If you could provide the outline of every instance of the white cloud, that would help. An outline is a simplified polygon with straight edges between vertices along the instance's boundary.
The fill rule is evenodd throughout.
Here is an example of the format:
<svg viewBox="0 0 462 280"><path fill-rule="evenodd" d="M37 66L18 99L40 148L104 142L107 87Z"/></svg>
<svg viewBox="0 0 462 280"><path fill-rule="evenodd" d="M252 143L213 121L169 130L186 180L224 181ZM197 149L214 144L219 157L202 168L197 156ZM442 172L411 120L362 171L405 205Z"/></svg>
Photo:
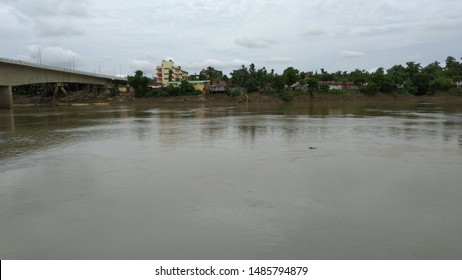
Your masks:
<svg viewBox="0 0 462 280"><path fill-rule="evenodd" d="M83 63L81 56L77 53L69 49L66 49L60 46L47 46L31 45L26 46L27 55L23 56L23 59L34 62L38 62L43 64L56 66L68 68L80 67Z"/></svg>
<svg viewBox="0 0 462 280"><path fill-rule="evenodd" d="M139 70L143 71L145 75L152 75L156 67L156 64L151 62L147 60L132 59L129 61L129 65L132 71L134 72L138 70Z"/></svg>

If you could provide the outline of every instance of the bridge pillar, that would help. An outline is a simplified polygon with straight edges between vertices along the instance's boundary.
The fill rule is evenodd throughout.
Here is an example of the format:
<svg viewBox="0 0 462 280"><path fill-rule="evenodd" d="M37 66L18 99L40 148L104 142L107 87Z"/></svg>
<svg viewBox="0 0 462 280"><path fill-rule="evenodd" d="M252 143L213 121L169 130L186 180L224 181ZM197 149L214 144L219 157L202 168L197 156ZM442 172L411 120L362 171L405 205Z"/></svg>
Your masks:
<svg viewBox="0 0 462 280"><path fill-rule="evenodd" d="M12 92L12 87L10 86L0 86L0 109L11 109L13 105Z"/></svg>

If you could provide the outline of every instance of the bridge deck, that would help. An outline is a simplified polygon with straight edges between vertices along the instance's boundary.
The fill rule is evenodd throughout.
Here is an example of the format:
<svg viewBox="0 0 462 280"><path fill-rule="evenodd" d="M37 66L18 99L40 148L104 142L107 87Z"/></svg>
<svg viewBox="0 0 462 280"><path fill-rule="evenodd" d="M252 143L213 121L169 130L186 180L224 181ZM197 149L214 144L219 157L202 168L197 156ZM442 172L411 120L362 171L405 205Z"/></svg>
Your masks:
<svg viewBox="0 0 462 280"><path fill-rule="evenodd" d="M87 72L45 65L37 64L19 60L14 60L0 57L0 108L12 108L12 86L16 86L32 84L65 83L70 83L105 86L112 86L115 84L127 83L127 79L118 77Z"/></svg>

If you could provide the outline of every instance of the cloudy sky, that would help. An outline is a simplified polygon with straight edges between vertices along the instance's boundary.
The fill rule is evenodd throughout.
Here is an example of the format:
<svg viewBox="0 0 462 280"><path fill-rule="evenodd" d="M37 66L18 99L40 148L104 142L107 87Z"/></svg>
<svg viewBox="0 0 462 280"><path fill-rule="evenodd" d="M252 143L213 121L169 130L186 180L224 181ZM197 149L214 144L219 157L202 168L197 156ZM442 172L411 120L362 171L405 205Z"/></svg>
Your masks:
<svg viewBox="0 0 462 280"><path fill-rule="evenodd" d="M265 67L280 73L290 65L302 71L315 71L323 68L330 72L339 70L350 71L356 68L370 70L381 66L386 68L409 61L416 61L425 65L434 61L444 62L447 56L462 57L462 0L377 0L191 0L187 1L173 0L165 1L135 0L0 0L0 57L4 57L48 64L107 74L131 74L139 68L149 76L153 75L155 67L163 59L172 59L191 74L196 73L210 65L228 74L231 70L253 62L258 68Z"/></svg>

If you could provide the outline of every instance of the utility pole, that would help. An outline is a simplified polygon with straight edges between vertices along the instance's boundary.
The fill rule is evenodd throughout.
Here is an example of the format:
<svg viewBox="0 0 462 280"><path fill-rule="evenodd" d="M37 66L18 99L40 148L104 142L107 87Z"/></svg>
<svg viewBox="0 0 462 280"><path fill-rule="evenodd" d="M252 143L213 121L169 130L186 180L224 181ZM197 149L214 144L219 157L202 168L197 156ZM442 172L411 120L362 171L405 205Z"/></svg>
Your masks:
<svg viewBox="0 0 462 280"><path fill-rule="evenodd" d="M38 46L37 57L37 62L38 64L42 64L41 54L41 50Z"/></svg>

